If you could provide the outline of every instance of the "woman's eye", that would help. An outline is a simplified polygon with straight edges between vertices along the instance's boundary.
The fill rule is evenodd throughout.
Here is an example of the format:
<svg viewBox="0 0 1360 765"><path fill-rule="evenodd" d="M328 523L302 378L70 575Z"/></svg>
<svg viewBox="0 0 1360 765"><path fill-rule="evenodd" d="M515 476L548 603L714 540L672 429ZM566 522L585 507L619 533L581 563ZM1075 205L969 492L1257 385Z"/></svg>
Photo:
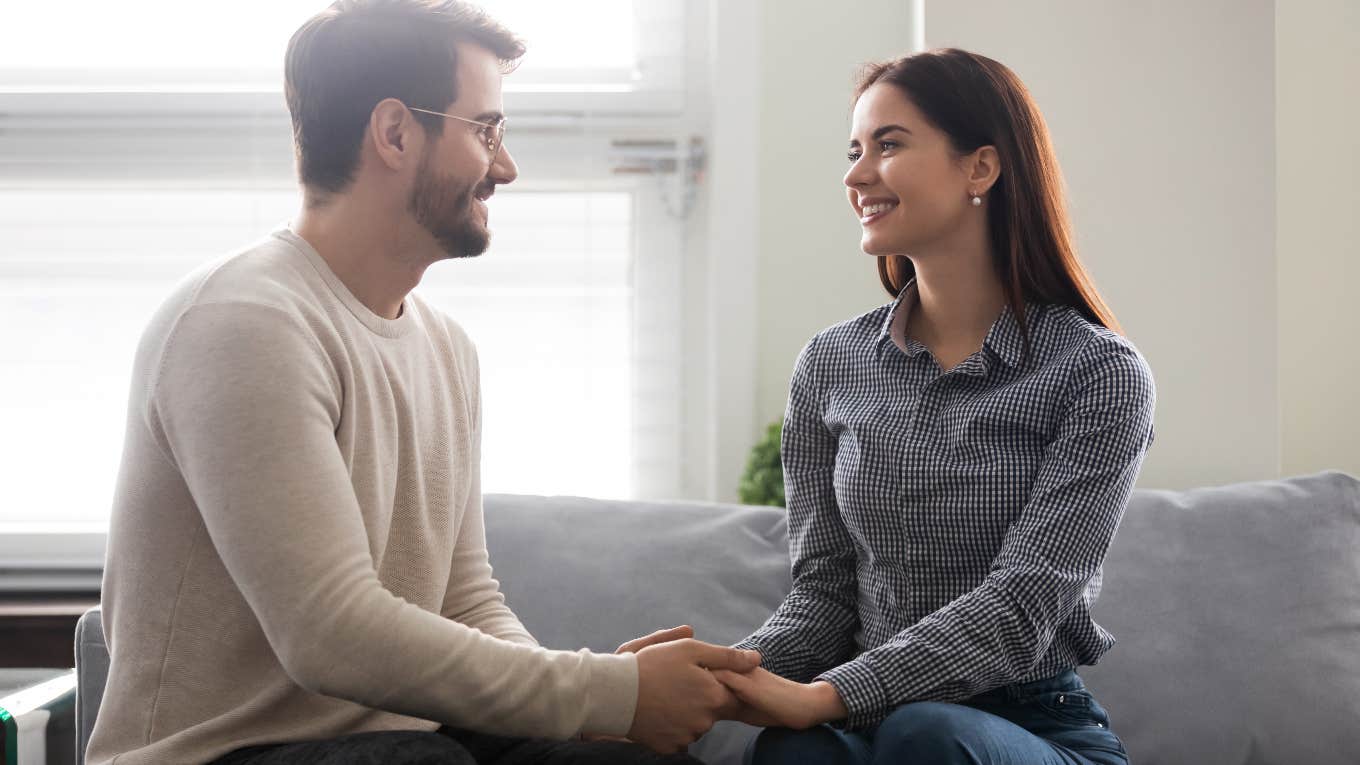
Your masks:
<svg viewBox="0 0 1360 765"><path fill-rule="evenodd" d="M880 141L879 144L880 151L886 152L898 147L900 145L896 142L892 141Z"/></svg>
<svg viewBox="0 0 1360 765"><path fill-rule="evenodd" d="M846 156L849 162L853 163L859 160L862 155L859 151L849 151Z"/></svg>

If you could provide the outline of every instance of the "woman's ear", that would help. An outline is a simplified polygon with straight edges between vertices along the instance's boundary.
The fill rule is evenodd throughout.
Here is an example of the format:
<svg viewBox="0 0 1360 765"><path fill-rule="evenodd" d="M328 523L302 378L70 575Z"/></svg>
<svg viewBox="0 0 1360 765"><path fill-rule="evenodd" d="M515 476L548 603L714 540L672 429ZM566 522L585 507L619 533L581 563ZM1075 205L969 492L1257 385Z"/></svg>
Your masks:
<svg viewBox="0 0 1360 765"><path fill-rule="evenodd" d="M978 148L966 160L970 190L979 194L987 193L1000 176L1001 170L999 162L999 156L994 146L987 145Z"/></svg>

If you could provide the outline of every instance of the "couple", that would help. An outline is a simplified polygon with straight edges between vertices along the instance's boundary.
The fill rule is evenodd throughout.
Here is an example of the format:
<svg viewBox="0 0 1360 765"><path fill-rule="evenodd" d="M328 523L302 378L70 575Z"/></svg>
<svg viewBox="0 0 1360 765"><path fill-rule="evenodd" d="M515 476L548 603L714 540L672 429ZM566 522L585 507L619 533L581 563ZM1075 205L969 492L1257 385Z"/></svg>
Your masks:
<svg viewBox="0 0 1360 765"><path fill-rule="evenodd" d="M687 763L684 747L723 717L766 726L747 754L751 762L1126 763L1122 745L1073 668L1097 661L1114 640L1089 617L1102 561L1152 436L1153 378L1076 261L1053 153L1040 115L1015 75L993 60L951 49L866 68L853 110L845 188L891 302L819 333L798 358L783 438L794 590L763 627L734 648L698 643L683 627L636 639L610 655L541 648L503 600L486 552L479 481L481 411L476 350L461 328L411 293L431 263L483 253L489 242L486 199L518 173L504 139L501 79L524 48L507 30L459 0L340 0L297 30L287 51L286 80L305 206L291 226L189 278L152 318L137 352L102 598L112 667L88 752L90 763Z"/></svg>

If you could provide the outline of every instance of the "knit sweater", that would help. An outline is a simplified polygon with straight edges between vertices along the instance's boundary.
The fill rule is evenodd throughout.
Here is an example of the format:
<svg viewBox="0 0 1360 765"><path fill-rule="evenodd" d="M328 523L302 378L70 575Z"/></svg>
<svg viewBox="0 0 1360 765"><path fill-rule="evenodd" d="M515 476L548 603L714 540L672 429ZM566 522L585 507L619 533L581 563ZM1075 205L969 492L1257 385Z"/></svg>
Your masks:
<svg viewBox="0 0 1360 765"><path fill-rule="evenodd" d="M540 648L504 602L486 553L480 487L480 401L476 350L460 326L411 295L394 321L366 309L304 240L287 229L188 278L153 317L136 352L123 457L111 521L102 599L111 662L105 695L87 754L91 765L205 762L240 747L383 730L433 730L441 723L494 734L566 737L580 731L623 735L631 725L638 690L634 657Z"/></svg>

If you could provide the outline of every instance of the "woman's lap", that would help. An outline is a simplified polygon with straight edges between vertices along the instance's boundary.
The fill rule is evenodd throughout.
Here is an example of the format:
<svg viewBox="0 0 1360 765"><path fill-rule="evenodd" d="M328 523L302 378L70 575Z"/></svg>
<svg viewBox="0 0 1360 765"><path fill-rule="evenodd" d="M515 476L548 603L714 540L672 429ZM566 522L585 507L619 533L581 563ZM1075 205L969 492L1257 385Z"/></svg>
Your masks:
<svg viewBox="0 0 1360 765"><path fill-rule="evenodd" d="M983 765L1127 765L1127 756L1117 736L1110 731L1108 716L1072 672L1056 678L1002 689L960 703L916 702L898 707L874 728L849 732L823 725L807 731L776 729L764 730L747 751L747 762L756 765L809 761L809 753L816 752L819 761L849 765L872 765L921 762L925 763Z"/></svg>

